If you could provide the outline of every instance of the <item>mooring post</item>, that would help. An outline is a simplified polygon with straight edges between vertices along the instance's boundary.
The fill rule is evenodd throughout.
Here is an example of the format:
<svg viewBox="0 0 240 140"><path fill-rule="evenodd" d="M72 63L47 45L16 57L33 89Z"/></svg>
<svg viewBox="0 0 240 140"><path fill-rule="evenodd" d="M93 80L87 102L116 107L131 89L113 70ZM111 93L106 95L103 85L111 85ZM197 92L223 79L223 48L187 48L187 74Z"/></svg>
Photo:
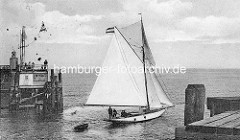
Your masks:
<svg viewBox="0 0 240 140"><path fill-rule="evenodd" d="M202 84L189 84L186 89L185 92L185 102L184 119L184 124L185 126L194 122L199 121L203 119L204 119L204 115L205 101L205 86Z"/></svg>
<svg viewBox="0 0 240 140"><path fill-rule="evenodd" d="M59 92L59 111L62 112L63 110L63 99L62 90L62 86L58 88L60 89L58 90Z"/></svg>
<svg viewBox="0 0 240 140"><path fill-rule="evenodd" d="M61 70L59 70L58 77L58 82L57 86L56 91L58 95L57 101L58 105L58 112L61 112L63 108L62 95L62 75Z"/></svg>
<svg viewBox="0 0 240 140"><path fill-rule="evenodd" d="M53 84L54 78L54 69L51 69L51 73L50 78L51 84Z"/></svg>
<svg viewBox="0 0 240 140"><path fill-rule="evenodd" d="M46 99L47 101L46 96L47 96L46 93L46 91L43 95L43 107L42 105L43 109L42 107L43 114L46 114L47 112L47 103Z"/></svg>
<svg viewBox="0 0 240 140"><path fill-rule="evenodd" d="M61 69L58 74L58 79L60 84L62 81L62 76Z"/></svg>
<svg viewBox="0 0 240 140"><path fill-rule="evenodd" d="M57 109L56 103L57 97L57 90L56 92L57 84L57 76L54 76L53 84L52 88L51 92L52 90L52 107L53 111L56 111Z"/></svg>

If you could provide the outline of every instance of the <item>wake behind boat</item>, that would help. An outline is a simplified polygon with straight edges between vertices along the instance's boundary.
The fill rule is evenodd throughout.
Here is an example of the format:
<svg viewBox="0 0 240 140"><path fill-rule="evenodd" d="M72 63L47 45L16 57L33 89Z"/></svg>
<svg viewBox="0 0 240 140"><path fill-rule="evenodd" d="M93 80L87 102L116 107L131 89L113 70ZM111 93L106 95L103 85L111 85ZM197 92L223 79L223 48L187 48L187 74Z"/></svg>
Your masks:
<svg viewBox="0 0 240 140"><path fill-rule="evenodd" d="M126 123L141 122L154 119L159 117L165 112L166 108L173 106L163 89L159 80L157 77L157 73L153 72L151 68L155 66L155 62L148 44L143 25L142 17L140 21L128 26L123 28L113 27L107 29L106 33L113 33L113 37L107 52L102 68L109 68L110 70L106 72L101 73L98 77L93 88L91 93L86 103L87 106L109 106L109 118L103 120L108 121L115 123ZM115 106L122 107L137 107L139 108L138 112L132 112L128 113L123 110L120 114L117 115L116 110L111 108ZM132 69L137 69L137 71L133 71Z"/></svg>

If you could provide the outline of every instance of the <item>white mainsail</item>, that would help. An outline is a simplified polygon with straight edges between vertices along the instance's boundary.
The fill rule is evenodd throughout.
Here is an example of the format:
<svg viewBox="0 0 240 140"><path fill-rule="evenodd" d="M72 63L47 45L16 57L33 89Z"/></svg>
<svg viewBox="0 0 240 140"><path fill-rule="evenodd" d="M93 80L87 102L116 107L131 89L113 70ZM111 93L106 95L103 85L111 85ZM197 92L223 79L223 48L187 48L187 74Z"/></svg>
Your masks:
<svg viewBox="0 0 240 140"><path fill-rule="evenodd" d="M146 71L147 89L148 93L146 94L146 90L144 73L139 69L143 68L143 57L142 46L144 42L144 50L146 50L145 58L148 65L151 66L155 65L154 59L153 59L151 51L147 43L145 33L140 32L142 31L141 24L137 23L132 26L125 28L118 29L116 26L114 29L114 34L109 48L103 64L101 68L107 68L108 71L103 73L99 75L88 99L86 105L91 105L124 106L147 106L147 95L148 95L149 106L155 108L155 107L159 108L164 105L171 106L173 105L167 97L162 88L157 78L155 73L150 73L147 69ZM125 72L120 70L125 69ZM138 30L135 33L134 30Z"/></svg>
<svg viewBox="0 0 240 140"><path fill-rule="evenodd" d="M108 105L129 106L146 106L146 101L144 96L141 96L144 94L139 94L139 91L131 76L128 72L119 72L119 67L123 67L126 66L125 62L124 57L121 51L122 51L119 45L119 40L118 42L117 38L115 34L112 39L112 40L102 67L108 69L108 71L101 74L98 77L86 104L89 105ZM115 28L115 32L117 32L116 30ZM132 55L134 55L133 52Z"/></svg>

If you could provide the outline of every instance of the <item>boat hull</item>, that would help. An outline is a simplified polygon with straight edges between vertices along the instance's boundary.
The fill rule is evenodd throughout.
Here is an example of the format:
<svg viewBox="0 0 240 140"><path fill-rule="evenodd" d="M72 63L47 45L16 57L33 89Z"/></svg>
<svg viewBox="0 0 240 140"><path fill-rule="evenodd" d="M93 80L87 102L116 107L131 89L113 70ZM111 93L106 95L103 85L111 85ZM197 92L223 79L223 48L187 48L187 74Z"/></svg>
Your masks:
<svg viewBox="0 0 240 140"><path fill-rule="evenodd" d="M84 123L86 124L81 124L76 126L75 128L74 126L74 131L77 132L81 132L87 129L88 128L88 124Z"/></svg>
<svg viewBox="0 0 240 140"><path fill-rule="evenodd" d="M163 109L162 110L158 110L143 114L141 114L134 116L124 118L122 117L114 119L104 119L104 121L106 121L114 123L134 123L148 121L159 117L167 110Z"/></svg>

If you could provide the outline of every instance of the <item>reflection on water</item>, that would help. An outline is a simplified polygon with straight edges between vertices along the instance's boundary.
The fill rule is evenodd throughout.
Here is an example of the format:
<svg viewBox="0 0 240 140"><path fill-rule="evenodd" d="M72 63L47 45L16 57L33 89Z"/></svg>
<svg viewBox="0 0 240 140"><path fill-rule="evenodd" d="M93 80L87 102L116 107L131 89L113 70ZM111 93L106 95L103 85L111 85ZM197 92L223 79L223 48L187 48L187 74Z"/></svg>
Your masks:
<svg viewBox="0 0 240 140"><path fill-rule="evenodd" d="M238 94L240 90L240 70L215 71L199 70L195 70L183 75L163 75L164 80L172 99L176 106L166 111L162 117L146 122L141 123L120 125L116 126L108 122L104 122L103 119L108 116L106 107L82 107L81 104L85 103L88 96L97 77L89 74L85 75L76 75L78 74L63 75L63 79L64 109L63 113L58 114L46 115L37 114L34 110L23 110L10 112L5 109L1 111L0 118L0 135L2 139L25 139L29 140L40 139L66 139L70 140L89 139L173 139L174 135L175 127L182 126L183 124L184 100L184 91L188 83L196 83L205 84L207 93L207 96L233 96ZM76 125L86 122L90 124L87 130L82 132L74 132L73 129ZM207 112L205 116L209 116L209 112Z"/></svg>
<svg viewBox="0 0 240 140"><path fill-rule="evenodd" d="M58 138L62 137L61 130L62 132L62 123L58 123L62 121L62 115L60 114L46 116L38 114L33 110L26 110L14 111L2 110L0 123L1 123L0 133L2 138L15 139L24 139L51 138Z"/></svg>

